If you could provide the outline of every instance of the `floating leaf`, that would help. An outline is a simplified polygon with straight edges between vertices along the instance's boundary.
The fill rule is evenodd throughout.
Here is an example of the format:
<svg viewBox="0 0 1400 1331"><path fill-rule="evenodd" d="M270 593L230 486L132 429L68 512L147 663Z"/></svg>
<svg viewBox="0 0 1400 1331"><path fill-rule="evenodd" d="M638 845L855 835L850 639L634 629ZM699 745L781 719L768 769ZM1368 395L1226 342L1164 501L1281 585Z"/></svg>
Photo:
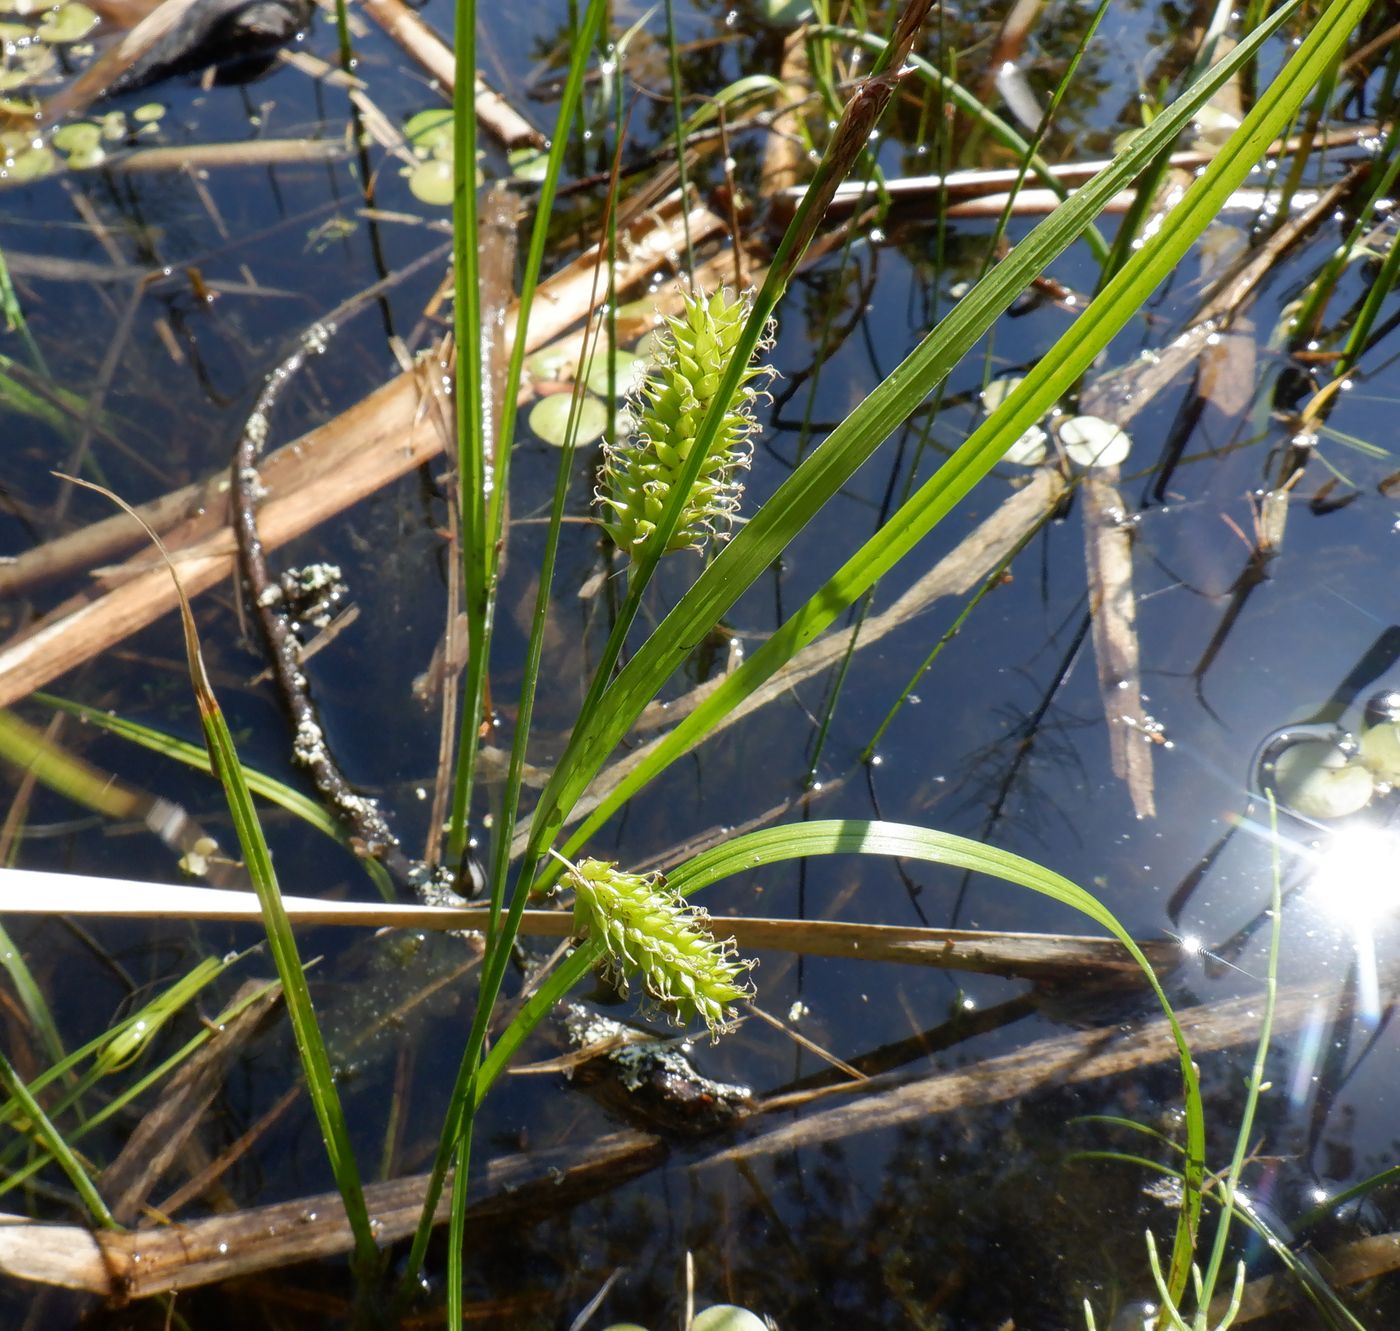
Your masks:
<svg viewBox="0 0 1400 1331"><path fill-rule="evenodd" d="M809 0L763 0L759 11L761 19L766 23L778 26L794 25L807 19L812 15L813 7Z"/></svg>
<svg viewBox="0 0 1400 1331"><path fill-rule="evenodd" d="M1060 442L1071 461L1083 467L1120 465L1128 456L1131 448L1131 438L1117 425L1100 417L1086 415L1073 417L1061 423L1058 432Z"/></svg>
<svg viewBox="0 0 1400 1331"><path fill-rule="evenodd" d="M75 0L69 2L50 12L38 26L37 36L44 41L60 44L75 42L87 36L99 23L99 16L85 5Z"/></svg>
<svg viewBox="0 0 1400 1331"><path fill-rule="evenodd" d="M1362 762L1374 775L1377 780L1392 786L1400 784L1400 725L1395 722L1383 722L1366 731L1360 739L1360 757Z"/></svg>
<svg viewBox="0 0 1400 1331"><path fill-rule="evenodd" d="M1017 465L1028 466L1038 466L1044 462L1048 454L1048 436L1044 429L1037 425L1029 428L1009 447L1003 457L1003 461Z"/></svg>
<svg viewBox="0 0 1400 1331"><path fill-rule="evenodd" d="M454 122L452 108L434 108L414 114L406 124L403 132L410 145L418 155L435 157L441 160L451 160L453 153Z"/></svg>
<svg viewBox="0 0 1400 1331"><path fill-rule="evenodd" d="M571 399L570 394L558 393L543 397L531 410L528 421L531 430L545 442L561 448L566 441ZM601 401L590 394L585 394L581 404L575 441L578 446L589 443L601 437L606 431L608 418L606 409Z"/></svg>
<svg viewBox="0 0 1400 1331"><path fill-rule="evenodd" d="M1275 793L1290 810L1306 818L1326 820L1341 818L1360 810L1371 800L1374 786L1372 774L1363 765L1351 761L1339 747L1327 740L1303 740L1286 747L1272 762Z"/></svg>
<svg viewBox="0 0 1400 1331"><path fill-rule="evenodd" d="M766 1323L749 1310L733 1305L714 1305L696 1314L692 1323L692 1331L767 1331Z"/></svg>
<svg viewBox="0 0 1400 1331"><path fill-rule="evenodd" d="M52 48L36 43L13 50L8 57L11 63L0 69L0 91L16 89L45 77L56 67L56 57Z"/></svg>
<svg viewBox="0 0 1400 1331"><path fill-rule="evenodd" d="M550 345L534 353L524 362L532 379L552 382L572 377L576 367L574 355Z"/></svg>
<svg viewBox="0 0 1400 1331"><path fill-rule="evenodd" d="M990 414L999 409L1006 399L1023 381L1023 376L1007 376L991 380L980 392L980 400L986 412Z"/></svg>
<svg viewBox="0 0 1400 1331"><path fill-rule="evenodd" d="M620 398L630 395L640 390L645 380L648 363L634 354L619 350L614 356L616 394ZM601 397L606 397L608 390L608 366L606 357L600 357L593 362L586 380L587 387Z"/></svg>
<svg viewBox="0 0 1400 1331"><path fill-rule="evenodd" d="M142 105L134 109L131 114L133 119L140 124L149 124L160 120L166 113L167 108L160 103L151 102Z"/></svg>
<svg viewBox="0 0 1400 1331"><path fill-rule="evenodd" d="M421 163L408 174L408 187L414 197L425 203L436 206L450 206L453 200L454 178L454 163L434 158Z"/></svg>
<svg viewBox="0 0 1400 1331"><path fill-rule="evenodd" d="M531 146L511 150L506 156L513 175L520 180L538 182L546 177L548 166L548 152Z"/></svg>
<svg viewBox="0 0 1400 1331"><path fill-rule="evenodd" d="M32 147L16 155L11 159L7 159L2 168L3 176L12 181L26 181L38 179L51 173L57 169L60 163L56 155L46 146Z"/></svg>
<svg viewBox="0 0 1400 1331"><path fill-rule="evenodd" d="M100 147L102 136L101 126L93 122L79 121L60 126L53 134L51 140L53 146L64 153L88 153Z"/></svg>

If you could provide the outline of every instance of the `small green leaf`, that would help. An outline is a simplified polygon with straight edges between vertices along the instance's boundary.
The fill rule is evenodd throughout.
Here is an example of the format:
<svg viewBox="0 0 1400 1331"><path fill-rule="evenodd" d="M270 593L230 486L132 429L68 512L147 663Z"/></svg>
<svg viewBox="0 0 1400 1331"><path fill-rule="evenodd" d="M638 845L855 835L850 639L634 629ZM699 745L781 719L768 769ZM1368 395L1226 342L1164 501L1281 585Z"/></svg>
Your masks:
<svg viewBox="0 0 1400 1331"><path fill-rule="evenodd" d="M613 364L616 392L619 398L628 396L640 389L645 379L647 363L634 354L620 350L615 353ZM600 397L606 397L608 390L608 364L605 357L600 357L593 362L586 380L586 386Z"/></svg>
<svg viewBox="0 0 1400 1331"><path fill-rule="evenodd" d="M71 0L47 15L37 28L37 35L41 41L59 44L76 42L88 35L99 23L99 16L85 5L75 0Z"/></svg>
<svg viewBox="0 0 1400 1331"><path fill-rule="evenodd" d="M54 147L65 153L72 154L90 153L101 146L102 134L102 127L94 122L80 121L59 126L52 136L51 142Z"/></svg>
<svg viewBox="0 0 1400 1331"><path fill-rule="evenodd" d="M548 152L532 147L512 149L506 157L512 173L517 179L534 182L543 180L548 167Z"/></svg>
<svg viewBox="0 0 1400 1331"><path fill-rule="evenodd" d="M714 1305L696 1314L692 1323L692 1331L767 1331L766 1323L749 1310L733 1305Z"/></svg>
<svg viewBox="0 0 1400 1331"><path fill-rule="evenodd" d="M531 430L544 441L556 447L562 447L566 441L571 401L569 394L557 393L542 398L531 410L528 421ZM579 445L589 443L601 437L607 429L607 412L602 402L590 394L585 394L581 404L575 443Z"/></svg>
<svg viewBox="0 0 1400 1331"><path fill-rule="evenodd" d="M434 108L414 114L405 125L404 134L411 147L421 156L438 156L437 150L445 145L450 159L452 149L454 128L452 108Z"/></svg>
<svg viewBox="0 0 1400 1331"><path fill-rule="evenodd" d="M408 175L408 186L411 193L422 202L435 206L450 206L453 198L454 182L453 162L434 158L417 165Z"/></svg>

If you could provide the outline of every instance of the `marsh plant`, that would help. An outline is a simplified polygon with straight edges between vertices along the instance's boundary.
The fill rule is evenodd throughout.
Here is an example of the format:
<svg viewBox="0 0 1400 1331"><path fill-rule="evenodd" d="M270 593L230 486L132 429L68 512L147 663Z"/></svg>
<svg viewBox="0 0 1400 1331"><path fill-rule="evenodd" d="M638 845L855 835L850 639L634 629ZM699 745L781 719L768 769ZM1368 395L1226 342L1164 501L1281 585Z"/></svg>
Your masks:
<svg viewBox="0 0 1400 1331"><path fill-rule="evenodd" d="M674 492L681 501L681 516L662 551L701 550L711 538L728 539L743 490L741 474L749 466L756 423L752 407L772 369L752 361L772 339L767 333L720 401L720 385L737 349L753 300L720 290L708 297L699 292L686 296L682 316L668 318L656 337L646 375L632 403L636 424L628 438L607 443L599 493L600 522L619 550L635 558L650 552L657 542L658 525ZM720 415L697 471L687 487L678 492L702 424L713 408Z"/></svg>
<svg viewBox="0 0 1400 1331"><path fill-rule="evenodd" d="M568 867L568 880L575 893L574 918L576 935L597 941L604 951L606 973L625 995L632 979L639 979L647 996L681 1025L698 1019L715 1036L736 1016L736 1004L752 993L743 978L754 962L737 957L733 942L718 942L709 933L706 913L668 889L661 874L639 875L620 871L616 865L588 859Z"/></svg>
<svg viewBox="0 0 1400 1331"><path fill-rule="evenodd" d="M1204 1111L1189 1048L1155 973L1124 927L1096 897L1051 870L1009 852L931 829L851 818L770 827L731 838L670 868L663 881L587 855L588 845L629 800L703 741L805 647L854 608L1062 400L1171 273L1316 89L1329 90L1346 43L1367 10L1366 0L1331 0L1304 13L1296 0L1250 15L1227 54L1201 70L1102 170L1030 231L923 336L904 360L792 467L767 502L737 520L741 476L749 460L773 317L840 183L862 159L901 80L919 79L965 107L976 102L913 51L928 18L929 0L909 0L882 37L821 28L814 39L877 49L874 65L850 96L756 291L693 291L665 325L653 363L633 403L634 429L607 444L596 489L596 521L628 561L627 581L571 728L532 807L525 807L527 755L576 456L576 438L563 446L539 565L505 777L493 790L486 873L489 921L475 1007L436 1144L417 1231L401 1268L400 1308L416 1296L439 1203L451 1181L446 1320L462 1325L464 1231L475 1119L487 1094L536 1027L589 971L600 968L681 1019L721 1030L748 995L748 964L711 936L689 895L760 865L827 855L872 855L947 865L997 877L1077 910L1119 939L1141 967L1175 1034L1185 1105L1181 1209L1163 1279L1163 1302L1179 1302L1189 1283L1203 1200ZM948 375L1046 268L1091 228L1119 192L1138 187L1147 208L1149 171L1212 98L1266 54L1269 69L1284 42L1288 58L1180 201L1149 236L1130 237L1105 258L1097 296L986 418L758 648L609 784L594 788L602 768L700 643L842 491L860 467L940 390ZM529 318L562 172L609 4L592 0L581 9L536 205L499 418L489 425L482 357L458 356L456 406L462 605L471 645L460 700L448 862L466 865L479 749L493 722L488 701L515 428ZM378 1316L382 1268L345 1117L247 783L192 646L213 766L225 784L294 1022L308 1088L354 1238L365 1306ZM476 11L472 0L457 0L457 109L453 120L455 332L459 349L483 346L476 191ZM503 1022L495 1021L527 906L561 882L572 889L576 945ZM704 549L691 585L648 626L640 612L658 562L666 552ZM1032 170L1036 151L1000 121L992 131ZM1222 1262L1223 1228L1210 1276Z"/></svg>

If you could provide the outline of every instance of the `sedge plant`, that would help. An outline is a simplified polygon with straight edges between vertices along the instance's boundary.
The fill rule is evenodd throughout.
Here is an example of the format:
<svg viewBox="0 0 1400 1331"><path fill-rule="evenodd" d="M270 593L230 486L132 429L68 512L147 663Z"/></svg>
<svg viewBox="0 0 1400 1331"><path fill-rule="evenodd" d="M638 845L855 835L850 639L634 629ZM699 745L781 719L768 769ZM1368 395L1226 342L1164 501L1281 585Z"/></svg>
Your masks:
<svg viewBox="0 0 1400 1331"><path fill-rule="evenodd" d="M448 1321L461 1322L462 1254L473 1121L488 1091L539 1022L589 970L602 965L685 1018L719 1028L747 990L746 966L710 935L685 898L718 879L776 860L835 854L892 855L984 872L1075 907L1119 938L1140 963L1173 1025L1167 997L1124 928L1093 895L1023 857L934 830L861 820L818 822L753 832L689 860L658 881L585 855L588 842L625 803L686 752L896 565L985 477L1009 446L1068 390L1176 265L1329 70L1367 6L1365 0L1333 0L1313 13L1309 29L1243 122L1156 234L1132 251L1069 332L951 457L756 651L580 818L579 806L607 759L687 656L887 438L906 423L1038 273L1091 229L1106 203L1160 156L1212 95L1249 65L1301 10L1297 0L1278 7L1190 85L1094 179L1034 228L797 467L764 505L733 523L769 325L839 183L860 158L910 62L929 4L910 0L879 47L874 69L849 98L811 182L755 293L698 292L671 327L671 342L644 393L636 437L612 441L601 482L601 521L628 562L627 590L565 746L533 810L520 826L524 847L513 870L511 848L522 797L525 753L575 449L561 451L508 775L499 798L489 881L492 922L477 1000L431 1169L421 1221L404 1265L403 1295L415 1289L448 1173L454 1169L448 1272ZM458 0L454 192L458 449L465 605L473 651L466 671L448 852L458 860L466 853L494 632L515 413L529 319L570 134L607 7L603 0L582 7L521 279L520 303L499 423L487 430L476 275L474 3ZM367 1281L377 1273L374 1245L346 1126L248 789L192 645L212 766L224 782L263 908L318 1120L355 1236L359 1271ZM563 880L573 888L579 943L488 1041L526 902ZM1163 1285L1174 1308L1188 1286L1201 1202L1205 1121L1189 1049L1175 1024L1186 1107L1183 1207ZM713 529L733 530L651 632L636 642L640 608L662 557L685 558ZM961 91L931 65L914 66L953 101ZM823 27L820 37L871 44L867 35Z"/></svg>
<svg viewBox="0 0 1400 1331"><path fill-rule="evenodd" d="M1040 225L964 299L735 533L621 668L617 666L657 563L674 543L687 546L687 503L724 435L735 395L752 377L752 357L837 182L851 167L883 110L923 15L907 8L869 79L853 95L724 362L714 366L715 391L660 505L645 506L630 533L628 590L566 746L525 827L526 844L508 897L509 856L493 855L492 900L502 911L483 970L479 1001L434 1165L422 1221L407 1263L409 1281L421 1265L440 1188L453 1161L460 1165L453 1189L461 1198L472 1120L492 1080L543 1011L603 955L597 940L575 952L535 994L486 1055L485 1038L526 900L559 877L546 861L587 788L640 712L700 640L873 452L920 404L1034 276L1088 227L1105 203L1169 145L1199 107L1252 59L1297 11L1282 6L1188 88L1094 180ZM1158 233L1133 253L1064 339L990 418L812 598L611 790L563 844L564 855L576 855L610 816L827 626L902 557L984 477L1008 446L1070 387L1177 263L1317 83L1366 7L1360 0L1336 0L1320 13L1290 60ZM1167 1278L1175 1298L1186 1288L1200 1199L1203 1118L1193 1070L1183 1047L1181 1065L1187 1092L1187 1195ZM553 565L551 545L542 573L524 687L533 690ZM523 287L533 290L543 205L536 219ZM561 133L573 119L571 66L560 111ZM555 500L566 491L572 449L564 448ZM483 698L470 692L462 715L480 721ZM507 465L497 461L489 502L496 504ZM469 671L468 691L484 686L485 661ZM630 465L613 502L632 508L622 496L637 473ZM518 808L519 788L508 780L502 807ZM563 145L555 139L550 164L556 178ZM509 456L510 431L502 430L498 459ZM489 652L489 621L485 637L473 637L482 658ZM818 836L801 853L829 853ZM497 825L502 841L513 833L513 818ZM863 849L864 828L845 849ZM458 237L458 252L473 250L470 239ZM483 550L499 529L487 523ZM489 602L491 585L476 591Z"/></svg>

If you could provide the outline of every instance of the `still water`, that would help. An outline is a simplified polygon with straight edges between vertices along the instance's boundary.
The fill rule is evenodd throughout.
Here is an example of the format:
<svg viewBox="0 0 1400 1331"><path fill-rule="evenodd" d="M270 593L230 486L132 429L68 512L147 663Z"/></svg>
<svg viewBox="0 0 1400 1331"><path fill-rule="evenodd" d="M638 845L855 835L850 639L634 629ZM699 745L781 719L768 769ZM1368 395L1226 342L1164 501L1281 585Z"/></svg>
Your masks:
<svg viewBox="0 0 1400 1331"><path fill-rule="evenodd" d="M855 654L832 709L833 671L807 679L673 769L604 831L594 851L633 865L814 790L782 817L885 818L972 836L1039 861L1091 890L1138 936L1183 942L1167 991L1178 1008L1262 994L1273 861L1255 768L1270 735L1305 723L1359 729L1366 699L1400 683L1393 576L1400 516L1391 494L1395 335L1385 323L1289 488L1287 530L1270 559L1258 558L1261 495L1279 484L1309 368L1280 351L1284 312L1346 234L1350 202L1270 267L1232 325L1231 392L1203 387L1192 364L1138 413L1117 490L1130 548L1145 719L1128 742L1151 748L1153 813L1116 776L1089 623L1084 501L1072 495L962 624L865 763L860 759L882 719L967 599L949 596ZM1129 1027L1154 1015L1141 996L893 965L766 953L756 974L759 1004L808 1043L751 1015L738 1032L693 1054L704 1075L769 1095L831 1072L819 1053L916 1077L978 1068L988 1088L880 1131L822 1119L825 1104L771 1114L747 1137L672 1141L663 1164L496 1214L471 1230L468 1297L479 1325L566 1328L615 1275L590 1324L678 1325L691 1253L697 1302L738 1302L789 1327L1057 1328L1078 1325L1085 1296L1104 1321L1151 1294L1142 1233L1171 1231L1158 1173L1088 1152L1128 1152L1171 1163L1169 1147L1087 1116L1112 1115L1175 1134L1181 1088L1169 1060L1015 1096L995 1090L995 1058L1092 1029ZM150 142L184 146L288 138L328 145L324 159L135 172L112 164L0 190L0 240L51 382L85 400L88 426L7 405L0 553L13 556L109 510L50 474L80 470L138 504L224 468L261 382L310 322L443 242L448 214L410 193L407 164L375 144L354 152L345 90L288 64L242 87L171 81L111 104L163 106ZM1346 835L1283 813L1281 985L1290 1014L1272 1048L1247 1182L1260 1213L1285 1241L1313 1204L1395 1163L1388 850L1328 862ZM448 525L440 458L296 541L291 558L340 564L360 615L308 669L329 738L352 782L381 800L410 846L426 837L438 719L413 693L442 633ZM982 269L994 224L915 205L805 270L780 306L748 502L760 501L909 351ZM303 937L367 1178L425 1169L471 1011L456 939L390 955L326 929ZM1072 325L1074 303L1028 296L746 596L672 689L677 697L762 642L976 425L985 379L1026 369ZM920 865L837 858L731 878L707 894L711 913L1067 933L1090 932L1074 913L1012 887ZM257 947L252 927L14 921L10 926L70 1048L206 957ZM264 1119L252 1149L175 1219L309 1196L333 1186L305 1101L275 1109L298 1074L286 1028L270 1022L230 1066L203 1128L152 1204ZM1044 146L1050 161L1109 156L1116 135L1141 123L1140 89L1181 67L1177 13L1113 8ZM437 262L391 284L294 383L273 421L279 443L341 412L397 372L393 344L421 350L442 326L428 309L444 268ZM593 525L565 528L532 763L556 759L613 606ZM198 741L176 620L169 615L52 683L53 692ZM228 581L197 603L204 653L245 762L297 786L285 724ZM31 792L12 860L25 866L178 882L174 856L143 829L97 817L43 788ZM622 1124L548 1072L505 1079L476 1130L477 1168L508 1157L569 1162ZM334 1259L180 1295L174 1314L192 1328L343 1325L348 1266ZM506 746L533 590L557 454L521 425L494 697ZM491 8L478 51L487 79L539 126L552 124L570 17L556 5ZM784 30L757 11L696 4L677 13L684 86L709 92L780 61ZM1103 358L1104 371L1161 351L1194 319L1209 274L1258 234L1256 213L1229 211ZM70 723L58 739L128 785L177 801L228 846L234 839L216 787L127 743ZM624 60L632 150L642 156L670 133L663 18L616 10L613 35L643 20ZM345 898L373 894L351 857L276 811L267 824L284 890ZM356 75L391 126L443 101L413 60L367 22L355 31ZM876 615L1003 505L1030 473L1005 465L877 589ZM3 1289L6 1326L168 1326L164 1303L110 1310L13 1282ZM1212 1168L1231 1153L1252 1035L1200 1056ZM1019 59L1026 93L1043 106L1075 46L1085 10L1048 6ZM932 171L948 152L911 91L878 154L888 177ZM1323 1246L1398 1228L1394 1189L1381 1187L1313 1232ZM610 88L595 79L572 175L606 169ZM1002 16L948 12L944 38L974 69ZM83 585L71 574L0 606L7 635ZM570 195L553 253L561 264L597 217L604 186ZM58 1174L4 1208L72 1220ZM764 136L749 129L730 145L739 189L754 193ZM1082 245L1054 265L1064 291L1091 293L1098 266ZM1396 1298L1385 1277L1355 1304L1364 1326L1392 1325ZM271 963L253 950L211 989L205 1013ZM135 1121L120 1116L83 1143L98 1165L114 1157ZM1003 165L994 144L966 130L950 166ZM643 611L657 619L695 569L679 559ZM1331 184L1366 148L1310 160L1308 186ZM434 977L450 979L412 1014L356 1038ZM334 25L320 17L298 49L334 62ZM19 1023L9 1057L30 1076L46 1065ZM1375 269L1354 264L1333 303L1357 305ZM1383 792L1351 823L1382 831L1394 808ZM199 1025L187 1010L148 1056L169 1053ZM1241 1248L1252 1276L1276 1269L1254 1239ZM593 480L578 475L570 513L587 516ZM713 155L696 169L702 193L724 183ZM1330 1326L1304 1305L1272 1325ZM422 1308L440 1309L440 1249ZM505 174L505 152L487 142L482 171ZM1347 107L1354 124L1376 112L1363 90ZM433 0L423 17L446 31L452 16ZM27 702L21 715L45 725L52 709ZM809 1137L765 1137L799 1123ZM15 333L0 348L26 362Z"/></svg>

